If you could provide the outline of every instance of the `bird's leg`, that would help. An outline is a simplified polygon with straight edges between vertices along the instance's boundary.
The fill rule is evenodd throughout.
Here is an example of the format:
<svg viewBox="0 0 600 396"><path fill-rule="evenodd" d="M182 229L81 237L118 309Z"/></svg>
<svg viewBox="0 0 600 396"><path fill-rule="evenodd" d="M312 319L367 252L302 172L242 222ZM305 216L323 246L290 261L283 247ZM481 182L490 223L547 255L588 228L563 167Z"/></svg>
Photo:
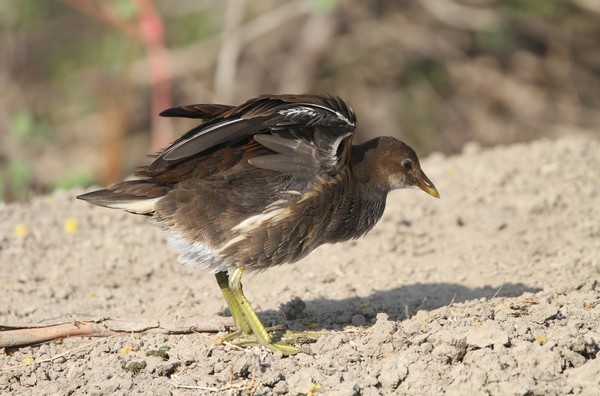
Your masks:
<svg viewBox="0 0 600 396"><path fill-rule="evenodd" d="M218 272L215 276L229 308L236 327L236 332L231 334L226 338L233 338L239 334L250 334L252 331L239 304L233 294L229 286L229 277L227 272Z"/></svg>
<svg viewBox="0 0 600 396"><path fill-rule="evenodd" d="M258 339L265 345L271 343L271 336L264 327L247 299L243 293L241 279L244 269L239 267L233 271L233 272L229 278L229 288L242 311L244 316L250 327Z"/></svg>
<svg viewBox="0 0 600 396"><path fill-rule="evenodd" d="M274 351L278 351L284 354L294 354L302 351L298 348L291 346L284 342L273 342L271 335L267 331L248 301L244 294L242 289L241 278L245 269L238 266L229 277L229 288L234 297L239 305L248 324L262 346L265 346Z"/></svg>

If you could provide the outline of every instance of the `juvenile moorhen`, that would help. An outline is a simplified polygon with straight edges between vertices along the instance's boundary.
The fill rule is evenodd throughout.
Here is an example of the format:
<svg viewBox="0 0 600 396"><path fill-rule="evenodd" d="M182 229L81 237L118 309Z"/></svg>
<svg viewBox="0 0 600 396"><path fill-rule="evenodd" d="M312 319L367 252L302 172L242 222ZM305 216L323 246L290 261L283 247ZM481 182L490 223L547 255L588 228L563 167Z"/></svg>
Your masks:
<svg viewBox="0 0 600 396"><path fill-rule="evenodd" d="M339 242L360 237L372 229L383 214L387 193L392 190L416 186L434 197L440 197L437 189L421 169L417 155L408 145L392 137L378 137L360 145L351 145L356 122L355 114L338 96L307 95L267 95L251 99L239 106L215 104L200 104L177 107L162 111L161 116L194 118L205 121L182 136L157 156L152 163L136 172L139 179L121 182L111 187L76 197L93 204L150 216L154 224L162 229L167 240L178 253L180 262L198 266L214 274L230 309L239 334L254 334L260 344L285 354L297 353L300 349L281 341L275 341L263 325L242 291L241 277L245 270L260 270L301 259L322 244Z"/></svg>

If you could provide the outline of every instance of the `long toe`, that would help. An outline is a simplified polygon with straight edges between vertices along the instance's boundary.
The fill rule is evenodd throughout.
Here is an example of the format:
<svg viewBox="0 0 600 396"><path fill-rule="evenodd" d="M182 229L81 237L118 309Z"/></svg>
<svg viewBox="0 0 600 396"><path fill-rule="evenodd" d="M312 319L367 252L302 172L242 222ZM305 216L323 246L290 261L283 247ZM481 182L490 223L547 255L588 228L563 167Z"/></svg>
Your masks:
<svg viewBox="0 0 600 396"><path fill-rule="evenodd" d="M304 343L312 343L317 341L317 339L324 335L324 333L314 332L286 332L281 335L280 340L285 342Z"/></svg>
<svg viewBox="0 0 600 396"><path fill-rule="evenodd" d="M296 347L288 344L286 342L280 341L276 341L278 342L273 342L265 346L269 349L274 352L280 352L284 355L293 355L298 353L303 352L307 353L307 351L301 348Z"/></svg>

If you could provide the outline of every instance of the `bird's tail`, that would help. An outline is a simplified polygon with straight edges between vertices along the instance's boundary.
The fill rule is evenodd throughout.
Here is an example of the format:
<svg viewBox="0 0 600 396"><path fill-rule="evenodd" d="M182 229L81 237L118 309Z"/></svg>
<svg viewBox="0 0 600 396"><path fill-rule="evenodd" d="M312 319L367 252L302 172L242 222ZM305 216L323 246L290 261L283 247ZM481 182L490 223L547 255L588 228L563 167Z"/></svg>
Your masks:
<svg viewBox="0 0 600 396"><path fill-rule="evenodd" d="M77 198L95 205L116 209L120 209L137 214L151 215L154 211L155 205L159 200L171 190L170 186L160 184L146 180L132 180L119 183L109 188L90 192L77 196Z"/></svg>

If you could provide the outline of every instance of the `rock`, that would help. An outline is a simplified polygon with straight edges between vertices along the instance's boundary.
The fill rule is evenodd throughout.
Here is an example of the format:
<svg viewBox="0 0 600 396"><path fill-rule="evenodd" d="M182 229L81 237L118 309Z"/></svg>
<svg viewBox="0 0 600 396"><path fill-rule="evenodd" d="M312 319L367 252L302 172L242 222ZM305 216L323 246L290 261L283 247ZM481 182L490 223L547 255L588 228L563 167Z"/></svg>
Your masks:
<svg viewBox="0 0 600 396"><path fill-rule="evenodd" d="M353 314L351 321L353 326L362 326L366 325L367 322L365 316L361 314L355 314L354 316Z"/></svg>
<svg viewBox="0 0 600 396"><path fill-rule="evenodd" d="M371 328L371 339L369 343L380 344L389 340L392 334L396 331L397 327L395 322L388 319L388 315L384 313L378 313L376 317L376 322Z"/></svg>
<svg viewBox="0 0 600 396"><path fill-rule="evenodd" d="M332 390L327 392L328 395L335 396L356 396L360 395L360 385L355 381L350 382L344 382Z"/></svg>
<svg viewBox="0 0 600 396"><path fill-rule="evenodd" d="M485 321L481 326L472 326L466 334L466 342L470 347L479 348L483 348L495 345L503 345L505 346L509 344L509 334L494 322Z"/></svg>
<svg viewBox="0 0 600 396"><path fill-rule="evenodd" d="M399 356L395 355L381 361L381 371L378 379L383 389L389 391L395 390L398 386L408 375L408 369L404 361L405 360Z"/></svg>
<svg viewBox="0 0 600 396"><path fill-rule="evenodd" d="M298 297L294 297L292 300L280 306L280 309L285 316L287 320L294 320L300 318L304 316L304 311L306 308L306 303L302 299Z"/></svg>
<svg viewBox="0 0 600 396"><path fill-rule="evenodd" d="M532 306L529 313L530 319L536 323L540 324L544 324L549 320L557 316L559 311L557 307L551 304L545 302L541 302L538 304Z"/></svg>
<svg viewBox="0 0 600 396"><path fill-rule="evenodd" d="M316 388L321 389L325 381L325 377L316 367L306 367L290 375L287 380L289 395L306 395L311 389L316 393Z"/></svg>
<svg viewBox="0 0 600 396"><path fill-rule="evenodd" d="M173 362L164 362L157 365L156 368L155 373L160 376L164 376L169 377L174 373L176 369L180 366L181 362L177 361Z"/></svg>

